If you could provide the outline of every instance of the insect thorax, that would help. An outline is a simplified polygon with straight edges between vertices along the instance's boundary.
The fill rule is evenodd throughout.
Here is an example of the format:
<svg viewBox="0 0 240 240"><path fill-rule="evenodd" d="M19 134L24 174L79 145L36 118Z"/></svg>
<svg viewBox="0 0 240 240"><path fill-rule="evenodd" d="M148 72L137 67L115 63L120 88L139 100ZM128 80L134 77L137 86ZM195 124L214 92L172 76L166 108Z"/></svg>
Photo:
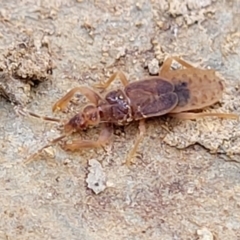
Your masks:
<svg viewBox="0 0 240 240"><path fill-rule="evenodd" d="M102 121L111 122L118 125L124 125L127 123L132 121L132 111L130 105L129 100L123 92L122 90L113 90L108 93L105 97L105 102L99 106L99 108L100 116Z"/></svg>

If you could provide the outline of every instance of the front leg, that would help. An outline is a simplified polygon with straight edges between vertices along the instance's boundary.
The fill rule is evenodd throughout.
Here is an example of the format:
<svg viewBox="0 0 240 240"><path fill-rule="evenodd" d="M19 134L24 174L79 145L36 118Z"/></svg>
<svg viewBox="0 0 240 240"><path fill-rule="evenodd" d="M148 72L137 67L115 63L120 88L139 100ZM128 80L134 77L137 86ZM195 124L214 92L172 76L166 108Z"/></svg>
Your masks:
<svg viewBox="0 0 240 240"><path fill-rule="evenodd" d="M100 133L99 137L97 141L89 140L80 140L82 139L76 140L72 140L72 142L70 143L64 143L62 146L64 150L74 151L89 148L96 148L103 147L108 143L111 141L113 134L113 126L110 124L104 124Z"/></svg>
<svg viewBox="0 0 240 240"><path fill-rule="evenodd" d="M79 92L83 95L87 97L90 102L96 105L98 105L98 103L101 99L100 95L93 90L89 88L84 86L79 86L81 87L76 87L71 90L63 97L54 104L53 109L52 107L53 112L57 110L59 110L64 111L66 108L68 104L74 95L78 92Z"/></svg>

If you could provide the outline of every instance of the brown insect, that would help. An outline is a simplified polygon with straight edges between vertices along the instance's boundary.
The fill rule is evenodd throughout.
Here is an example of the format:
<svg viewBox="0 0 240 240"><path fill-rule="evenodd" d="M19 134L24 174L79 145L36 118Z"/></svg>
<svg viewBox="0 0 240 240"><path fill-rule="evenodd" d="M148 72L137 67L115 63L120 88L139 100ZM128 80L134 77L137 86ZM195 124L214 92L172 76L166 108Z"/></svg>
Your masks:
<svg viewBox="0 0 240 240"><path fill-rule="evenodd" d="M97 84L96 87L105 90L118 76L125 88L110 91L106 93L104 97L87 86L82 86L74 88L53 105L53 111L66 109L68 104L75 94L78 92L86 96L90 103L84 107L82 111L70 119L64 126L64 133L69 134L86 129L91 126L95 126L102 125L101 132L97 141L89 140L76 139L69 143L66 142L62 145L64 149L72 151L87 148L93 148L102 147L110 141L113 134L113 125L125 125L133 121L139 121L139 128L140 132L130 153L127 158L126 164L130 166L131 160L135 153L139 144L143 138L145 131L144 119L148 118L161 116L167 114L182 119L195 119L200 117L211 116L236 119L239 117L235 114L223 113L189 112L201 109L214 104L220 100L223 92L223 83L215 74L215 70L204 70L194 67L188 63L176 57L166 59L157 77L148 77L142 80L131 83L130 84L122 72L118 72L114 74L104 83ZM183 68L175 70L171 70L171 66L173 59L181 64ZM54 143L64 138L67 135L63 135L51 143Z"/></svg>

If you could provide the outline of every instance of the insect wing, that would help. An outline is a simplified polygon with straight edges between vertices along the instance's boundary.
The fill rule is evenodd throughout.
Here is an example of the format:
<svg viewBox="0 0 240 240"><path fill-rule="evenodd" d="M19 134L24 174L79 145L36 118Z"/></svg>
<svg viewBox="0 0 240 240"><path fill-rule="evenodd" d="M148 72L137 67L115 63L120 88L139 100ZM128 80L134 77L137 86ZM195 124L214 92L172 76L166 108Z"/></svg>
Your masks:
<svg viewBox="0 0 240 240"><path fill-rule="evenodd" d="M126 94L130 100L134 119L138 120L138 119L151 117L163 115L167 113L173 109L177 105L178 101L177 94L173 92L175 87L170 82L165 80L158 77L153 77L148 79L143 80L129 84L125 89Z"/></svg>

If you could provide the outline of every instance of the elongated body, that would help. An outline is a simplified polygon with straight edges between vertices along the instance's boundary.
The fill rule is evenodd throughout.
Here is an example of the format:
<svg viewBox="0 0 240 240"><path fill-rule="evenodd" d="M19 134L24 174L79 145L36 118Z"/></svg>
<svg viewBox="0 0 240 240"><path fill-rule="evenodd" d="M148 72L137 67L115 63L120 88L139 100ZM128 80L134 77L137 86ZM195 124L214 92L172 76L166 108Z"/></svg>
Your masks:
<svg viewBox="0 0 240 240"><path fill-rule="evenodd" d="M91 126L103 125L98 141L77 139L63 145L64 149L73 151L85 148L90 148L101 147L111 140L114 125L126 125L133 121L139 121L140 134L137 138L134 146L127 158L127 164L131 164L131 159L135 153L139 144L143 137L145 130L144 119L169 114L170 116L182 119L193 119L206 116L215 116L225 118L238 118L237 114L219 113L211 113L201 112L195 113L190 111L198 110L211 105L219 101L222 95L223 89L223 83L216 75L214 70L205 70L197 68L176 57L167 59L164 63L160 71L159 76L146 78L135 82L129 83L125 76L122 72L118 72L112 75L107 82L97 84L96 87L105 90L118 76L124 87L121 89L112 90L103 95L103 96L90 88L84 86L76 87L69 92L53 106L53 111L60 110L64 110L73 96L78 92L86 96L90 103L84 107L81 111L69 120L64 126L65 133L67 134L85 129ZM171 64L173 59L182 65L182 69L175 70L171 70Z"/></svg>
<svg viewBox="0 0 240 240"><path fill-rule="evenodd" d="M116 125L125 125L133 121L141 120L141 119L163 115L169 112L175 108L178 103L178 95L174 91L174 85L167 81L159 77L153 77L148 79L135 82L128 84L123 90L119 89L111 91L106 94L105 98L99 100L97 107L92 105L88 105L84 110L84 112L92 113L88 115L90 121L105 122L112 123ZM80 118L82 113L80 113L75 116L76 120ZM73 128L75 129L81 127L74 124ZM70 124L73 124L74 120L70 120Z"/></svg>

